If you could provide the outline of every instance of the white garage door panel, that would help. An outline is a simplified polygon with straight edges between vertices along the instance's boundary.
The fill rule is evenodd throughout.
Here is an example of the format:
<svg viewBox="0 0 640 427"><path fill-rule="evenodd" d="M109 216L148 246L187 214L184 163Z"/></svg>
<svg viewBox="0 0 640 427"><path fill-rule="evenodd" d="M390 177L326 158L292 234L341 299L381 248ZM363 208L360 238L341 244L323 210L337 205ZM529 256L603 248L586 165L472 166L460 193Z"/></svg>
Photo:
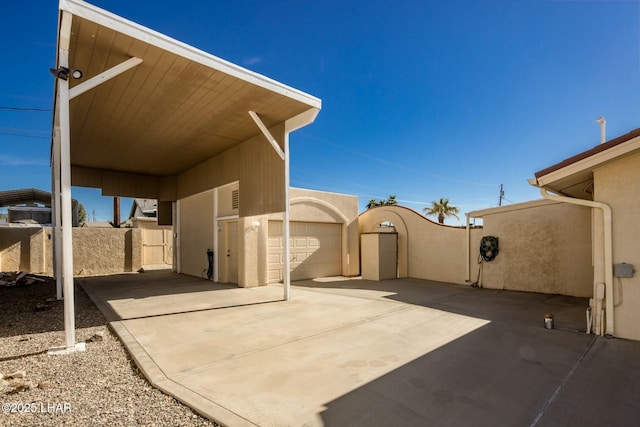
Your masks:
<svg viewBox="0 0 640 427"><path fill-rule="evenodd" d="M291 254L292 280L297 280L338 275L342 275L341 224L291 222ZM269 221L268 258L268 274L270 283L283 281L284 254L283 256L282 222L276 221Z"/></svg>

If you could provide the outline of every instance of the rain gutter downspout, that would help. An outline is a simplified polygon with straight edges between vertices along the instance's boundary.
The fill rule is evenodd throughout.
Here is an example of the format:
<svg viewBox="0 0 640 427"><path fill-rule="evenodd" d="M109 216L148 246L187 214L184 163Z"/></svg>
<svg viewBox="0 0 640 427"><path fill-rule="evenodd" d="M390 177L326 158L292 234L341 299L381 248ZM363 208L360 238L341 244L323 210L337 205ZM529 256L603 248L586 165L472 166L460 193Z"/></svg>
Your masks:
<svg viewBox="0 0 640 427"><path fill-rule="evenodd" d="M605 309L606 327L605 334L609 336L614 336L614 321L613 280L612 245L612 212L610 206L604 203L557 195L549 193L547 189L537 184L537 180L533 179L530 183L535 186L539 187L541 196L546 199L586 206L593 208L601 209L603 213L604 237L604 255L605 295Z"/></svg>

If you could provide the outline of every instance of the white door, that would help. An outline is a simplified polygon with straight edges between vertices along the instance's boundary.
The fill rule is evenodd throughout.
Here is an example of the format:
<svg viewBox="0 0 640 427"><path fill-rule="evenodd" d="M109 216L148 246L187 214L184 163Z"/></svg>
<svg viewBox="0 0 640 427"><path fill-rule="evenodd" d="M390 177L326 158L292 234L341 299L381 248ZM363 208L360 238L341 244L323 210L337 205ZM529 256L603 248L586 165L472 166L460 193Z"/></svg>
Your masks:
<svg viewBox="0 0 640 427"><path fill-rule="evenodd" d="M291 222L291 280L299 280L331 276L338 276L342 274L341 224L300 222ZM283 222L279 221L269 221L268 256L268 273L270 284L283 281L284 255L284 249L282 235Z"/></svg>
<svg viewBox="0 0 640 427"><path fill-rule="evenodd" d="M226 230L226 250L225 254L226 258L226 262L227 282L237 284L238 282L238 268L237 239L238 224L237 221L232 221L225 224Z"/></svg>

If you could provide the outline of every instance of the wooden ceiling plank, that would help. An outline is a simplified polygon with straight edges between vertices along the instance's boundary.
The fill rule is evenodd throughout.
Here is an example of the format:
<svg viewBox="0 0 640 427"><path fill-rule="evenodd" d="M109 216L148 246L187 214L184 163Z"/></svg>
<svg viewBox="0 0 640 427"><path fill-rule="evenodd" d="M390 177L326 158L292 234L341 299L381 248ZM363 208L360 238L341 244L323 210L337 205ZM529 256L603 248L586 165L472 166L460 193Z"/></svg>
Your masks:
<svg viewBox="0 0 640 427"><path fill-rule="evenodd" d="M86 39L85 34L94 34L97 30L97 25L89 21L86 21L79 18L72 19L72 35L73 44L77 47L69 52L69 59L71 67L78 68L84 68L84 64L89 62L95 47L95 37ZM70 131L72 136L71 141L70 153L73 159L74 153L76 149L74 142L74 135L79 135L85 124L85 122L91 111L87 108L91 100L87 100L84 102L76 101L70 102ZM83 73L88 77L88 70L82 69ZM74 86L76 83L73 79L70 83L70 87Z"/></svg>
<svg viewBox="0 0 640 427"><path fill-rule="evenodd" d="M152 48L143 59L145 61L142 66L145 73L141 73L139 77L145 77L139 82L141 86L137 96L134 98L128 108L120 114L117 128L112 133L112 140L131 141L135 141L139 133L145 125L145 121L148 120L145 116L149 110L149 103L153 102L153 93L161 90L162 82L170 67L167 62L172 60L174 56L162 50L157 50ZM147 56L153 57L150 64L147 60ZM152 105L159 107L156 103ZM160 54L156 57L156 53Z"/></svg>
<svg viewBox="0 0 640 427"><path fill-rule="evenodd" d="M78 129L77 138L80 141L93 140L91 147L87 147L81 151L76 151L73 158L79 164L86 165L86 158L91 156L98 150L113 156L116 146L109 150L102 150L101 145L107 145L105 138L108 138L109 132L104 132L108 119L112 114L113 109L112 105L117 104L119 97L114 91L120 78L128 79L132 75L125 73L124 75L111 79L79 97L87 110L92 112L93 120L86 120L82 129ZM113 64L120 63L128 58L125 52L132 43L131 39L104 27L100 27L91 33L91 38L97 40L94 50L103 49L99 56L93 52L90 60L102 65L102 70L92 67L90 75L92 77L101 73L110 68ZM109 158L101 157L100 161L105 161ZM98 139L94 135L99 135Z"/></svg>
<svg viewBox="0 0 640 427"><path fill-rule="evenodd" d="M179 122L182 118L184 111L204 96L197 86L188 84L188 82L196 82L202 79L199 72L205 67L192 61L176 80L170 89L169 87L166 95L163 99L163 103L171 105L170 109L165 108L162 114L157 116L154 121L148 128L146 135L155 138L161 137L166 138L171 134L172 130L180 130L183 134L185 131L185 126L180 126ZM187 133L193 132L187 128Z"/></svg>

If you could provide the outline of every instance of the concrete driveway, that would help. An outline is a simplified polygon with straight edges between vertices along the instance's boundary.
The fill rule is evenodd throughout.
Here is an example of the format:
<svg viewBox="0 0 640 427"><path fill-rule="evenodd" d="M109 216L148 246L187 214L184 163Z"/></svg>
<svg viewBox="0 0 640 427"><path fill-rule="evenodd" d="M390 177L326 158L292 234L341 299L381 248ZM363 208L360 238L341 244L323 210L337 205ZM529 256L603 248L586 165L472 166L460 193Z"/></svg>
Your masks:
<svg viewBox="0 0 640 427"><path fill-rule="evenodd" d="M616 339L598 338L584 334L586 299L482 289L405 278L380 282L341 278L295 282L290 302L282 302L282 285L244 289L166 272L140 274L77 279L109 321L151 383L217 422L232 426L391 426L630 426L640 422L640 343ZM543 315L554 313L556 330L543 328Z"/></svg>

